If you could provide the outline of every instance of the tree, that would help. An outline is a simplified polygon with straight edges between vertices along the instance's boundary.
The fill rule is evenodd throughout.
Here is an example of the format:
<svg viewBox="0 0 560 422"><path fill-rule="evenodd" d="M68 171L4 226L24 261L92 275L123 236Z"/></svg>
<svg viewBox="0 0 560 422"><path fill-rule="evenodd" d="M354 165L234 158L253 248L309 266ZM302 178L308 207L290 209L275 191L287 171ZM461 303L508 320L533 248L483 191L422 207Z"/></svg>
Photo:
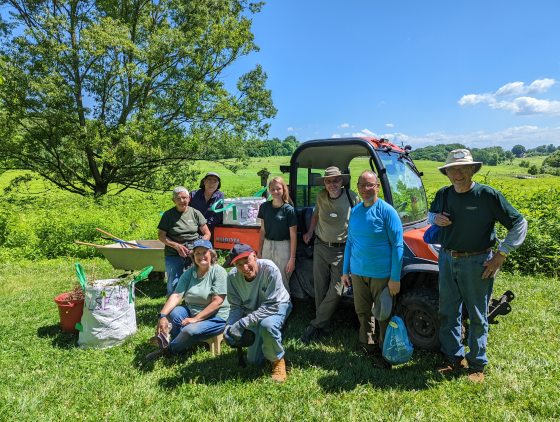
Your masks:
<svg viewBox="0 0 560 422"><path fill-rule="evenodd" d="M530 175L534 175L538 174L538 169L536 165L534 164L533 164L528 168L528 172Z"/></svg>
<svg viewBox="0 0 560 422"><path fill-rule="evenodd" d="M523 157L526 151L526 149L523 145L519 145L519 144L512 147L511 152L518 158Z"/></svg>
<svg viewBox="0 0 560 422"><path fill-rule="evenodd" d="M3 168L33 170L62 188L82 195L93 193L98 196L131 188L146 190L166 188L175 183L182 183L189 174L189 163L198 159L218 160L228 157L243 157L245 149L243 142L252 137L267 135L267 120L276 114L270 91L265 88L266 75L260 66L241 76L235 89L227 89L224 74L238 58L257 50L251 31L251 15L258 12L262 4L244 0L120 0L0 0L0 7L8 6L13 15L12 21L1 21L0 30L4 27L0 48L0 155Z"/></svg>

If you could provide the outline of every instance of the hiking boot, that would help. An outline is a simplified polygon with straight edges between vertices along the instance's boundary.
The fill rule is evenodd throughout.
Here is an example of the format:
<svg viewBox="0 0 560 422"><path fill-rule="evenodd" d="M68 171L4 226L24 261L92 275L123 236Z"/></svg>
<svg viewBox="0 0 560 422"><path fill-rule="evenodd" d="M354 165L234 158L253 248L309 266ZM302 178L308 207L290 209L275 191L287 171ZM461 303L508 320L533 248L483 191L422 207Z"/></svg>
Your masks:
<svg viewBox="0 0 560 422"><path fill-rule="evenodd" d="M271 377L273 381L280 382L285 382L287 378L285 361L284 358L282 358L273 362L272 363L272 370Z"/></svg>
<svg viewBox="0 0 560 422"><path fill-rule="evenodd" d="M443 375L457 373L465 370L469 367L466 359L462 358L463 359L458 359L454 361L450 361L446 360L441 366L437 368L437 372Z"/></svg>
<svg viewBox="0 0 560 422"><path fill-rule="evenodd" d="M308 325L305 329L300 339L301 342L306 345L316 341L321 337L321 330L317 328L312 325Z"/></svg>
<svg viewBox="0 0 560 422"><path fill-rule="evenodd" d="M472 369L468 371L468 379L473 383L478 384L483 383L484 379L484 374L482 370L474 369Z"/></svg>
<svg viewBox="0 0 560 422"><path fill-rule="evenodd" d="M382 356L382 352L378 344L365 344L361 343L358 348L358 351L364 355L368 357L380 357Z"/></svg>
<svg viewBox="0 0 560 422"><path fill-rule="evenodd" d="M170 349L166 348L164 349L160 349L156 351L147 354L144 359L147 362L149 362L157 360L163 357L171 355L170 354L169 350Z"/></svg>

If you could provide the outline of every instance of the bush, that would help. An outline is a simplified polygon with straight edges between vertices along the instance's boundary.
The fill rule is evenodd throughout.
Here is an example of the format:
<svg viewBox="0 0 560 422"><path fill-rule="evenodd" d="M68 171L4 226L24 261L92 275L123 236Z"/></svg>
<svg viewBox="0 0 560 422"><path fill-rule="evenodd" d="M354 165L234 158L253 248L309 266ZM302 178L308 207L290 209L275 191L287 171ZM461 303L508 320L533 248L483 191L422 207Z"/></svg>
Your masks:
<svg viewBox="0 0 560 422"><path fill-rule="evenodd" d="M538 169L536 165L534 164L533 163L527 170L530 175L534 175L538 174Z"/></svg>

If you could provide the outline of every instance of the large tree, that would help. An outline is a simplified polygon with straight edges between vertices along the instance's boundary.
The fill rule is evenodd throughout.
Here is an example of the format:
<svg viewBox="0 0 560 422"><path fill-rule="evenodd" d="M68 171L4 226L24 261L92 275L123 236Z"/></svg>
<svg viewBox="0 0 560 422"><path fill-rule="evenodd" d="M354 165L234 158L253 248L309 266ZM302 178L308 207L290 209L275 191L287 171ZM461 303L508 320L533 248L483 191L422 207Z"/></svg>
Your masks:
<svg viewBox="0 0 560 422"><path fill-rule="evenodd" d="M265 88L266 76L260 66L239 77L236 85L228 80L231 66L238 58L257 50L251 30L251 18L263 4L242 0L0 0L0 9L10 11L10 18L0 21L0 129L0 159L4 168L33 170L62 188L76 193L102 195L131 188L142 190L162 189L183 181L193 160L243 156L243 140L266 135L268 128L267 120L276 114L270 91Z"/></svg>

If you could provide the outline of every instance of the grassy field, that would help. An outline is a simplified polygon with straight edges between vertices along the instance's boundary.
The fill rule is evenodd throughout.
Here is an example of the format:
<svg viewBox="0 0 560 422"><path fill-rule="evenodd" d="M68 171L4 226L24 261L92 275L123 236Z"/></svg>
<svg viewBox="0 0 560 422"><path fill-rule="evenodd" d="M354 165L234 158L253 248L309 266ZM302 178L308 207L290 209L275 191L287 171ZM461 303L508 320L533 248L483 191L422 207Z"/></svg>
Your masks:
<svg viewBox="0 0 560 422"><path fill-rule="evenodd" d="M164 301L164 283L140 282L137 304L138 333L121 346L106 350L80 350L76 345L77 336L60 333L58 312L53 297L78 285L72 268L77 256L89 274L95 271L98 278L118 275L105 260L85 258L92 249L72 245L73 239L105 243L93 228L102 227L125 238L154 238L160 212L172 206L169 194L141 194L131 191L118 198L107 198L98 202L59 191L41 181L32 181L17 191L3 193L0 210L0 340L0 420L59 420L73 418L84 420L294 420L558 420L560 416L560 308L557 301L558 278L501 273L496 284L496 292L512 289L516 295L513 312L491 328L488 374L484 385L471 385L463 378L443 379L433 369L438 362L436 355L416 351L412 362L389 371L376 369L370 361L355 352L357 330L352 309L341 309L336 318L335 333L321 345L303 346L297 340L314 312L310 303L297 303L284 333L290 372L286 385L274 385L269 379L268 369L237 367L236 353L225 345L222 355L214 357L202 347L183 357L146 364L142 358L152 349L146 342L153 333L155 318ZM540 230L539 221L558 221L558 198L547 198L543 203L533 204L532 193L560 188L560 177L545 176L537 179L516 179L513 175L527 173L515 160L514 165L485 166L475 179L502 188L525 208L524 194L533 206L526 210ZM234 174L212 163L196 163L202 173L210 169L222 174L222 189L228 197L251 195L259 189L258 171L265 166L275 175L279 175L279 164L289 164L288 156L253 160L249 167ZM425 175L424 180L429 196L449 181L437 171L438 163L421 161L416 164ZM547 226L536 234L527 256L542 255L556 232ZM0 174L0 189L4 187L18 172ZM350 167L354 176L365 168L366 163L357 161ZM551 257L558 260L558 250L552 250ZM43 259L49 256L68 258Z"/></svg>
<svg viewBox="0 0 560 422"><path fill-rule="evenodd" d="M557 352L560 348L560 310L557 302L558 280L500 274L495 291L511 289L516 293L513 312L491 328L489 347L490 364L484 385L472 385L465 378L445 379L432 370L438 361L435 355L416 351L411 362L390 371L375 368L369 360L354 352L358 333L352 311L343 308L337 316L335 334L321 345L303 346L296 340L312 315L311 306L298 302L284 332L290 376L283 386L270 381L268 371L256 367L238 368L235 352L226 346L217 358L201 347L186 356L145 364L142 357L152 349L146 342L152 334L156 315L164 300L163 283L140 283L136 306L139 331L123 345L105 350L83 350L76 347L76 336L60 333L54 296L76 285L71 258L30 263L0 263L0 420L174 420L231 420L244 421L309 420L504 420L554 420L560 418L560 359ZM88 273L94 270L100 277L116 274L104 260L81 261Z"/></svg>

